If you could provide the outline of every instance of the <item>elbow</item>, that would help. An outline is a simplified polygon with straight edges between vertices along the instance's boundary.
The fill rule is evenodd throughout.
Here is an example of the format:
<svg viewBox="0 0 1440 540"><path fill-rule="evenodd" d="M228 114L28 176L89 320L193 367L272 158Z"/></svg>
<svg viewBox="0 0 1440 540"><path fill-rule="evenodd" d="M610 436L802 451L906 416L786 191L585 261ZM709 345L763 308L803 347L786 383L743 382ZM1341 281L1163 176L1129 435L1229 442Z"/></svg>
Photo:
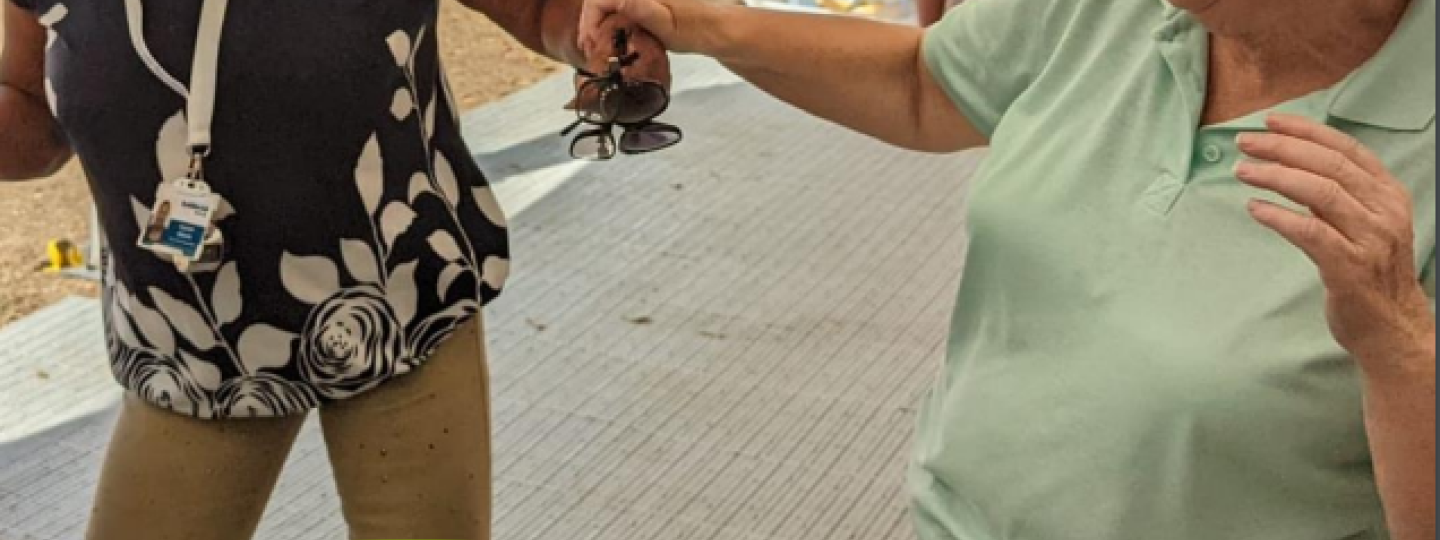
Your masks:
<svg viewBox="0 0 1440 540"><path fill-rule="evenodd" d="M67 163L73 153L68 140L46 105L43 99L0 81L0 180L16 181L43 178L52 175Z"/></svg>
<svg viewBox="0 0 1440 540"><path fill-rule="evenodd" d="M567 5L556 0L538 0L532 11L521 16L512 33L522 45L534 52L556 61L574 66L584 65L585 57L578 49L575 39L575 30L578 25L578 9L574 7L578 2Z"/></svg>
<svg viewBox="0 0 1440 540"><path fill-rule="evenodd" d="M43 179L54 175L67 163L71 155L69 148L56 148L46 151L29 153L4 160L0 160L0 181L22 181Z"/></svg>
<svg viewBox="0 0 1440 540"><path fill-rule="evenodd" d="M6 168L0 168L0 182L20 182L44 179L54 175L60 168L35 168L27 169L15 167L8 167Z"/></svg>
<svg viewBox="0 0 1440 540"><path fill-rule="evenodd" d="M564 48L559 37L546 34L548 30L552 31L563 26L567 22L572 26L576 24L574 18L567 18L562 5L557 7L555 0L512 1L496 0L459 0L460 4L483 15L529 51L564 61L554 51Z"/></svg>

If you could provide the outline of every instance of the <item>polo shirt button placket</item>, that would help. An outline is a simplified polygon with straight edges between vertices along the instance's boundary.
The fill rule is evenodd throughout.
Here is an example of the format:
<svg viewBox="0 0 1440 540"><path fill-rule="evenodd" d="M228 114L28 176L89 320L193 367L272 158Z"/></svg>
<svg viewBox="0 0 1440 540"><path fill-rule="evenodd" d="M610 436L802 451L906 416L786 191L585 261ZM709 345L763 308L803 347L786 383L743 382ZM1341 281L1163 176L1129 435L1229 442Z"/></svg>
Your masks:
<svg viewBox="0 0 1440 540"><path fill-rule="evenodd" d="M1152 211L1159 215L1167 215L1181 195L1184 187L1182 183L1176 176L1167 170L1161 172L1158 178L1147 190L1144 196L1144 203Z"/></svg>

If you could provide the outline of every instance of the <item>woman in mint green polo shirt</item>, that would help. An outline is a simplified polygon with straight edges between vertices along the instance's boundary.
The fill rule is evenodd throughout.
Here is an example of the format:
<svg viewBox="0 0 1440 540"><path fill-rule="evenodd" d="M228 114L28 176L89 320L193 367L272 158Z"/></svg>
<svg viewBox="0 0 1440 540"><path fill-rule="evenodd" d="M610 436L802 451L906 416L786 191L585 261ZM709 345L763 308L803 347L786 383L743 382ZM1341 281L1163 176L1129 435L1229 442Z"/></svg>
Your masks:
<svg viewBox="0 0 1440 540"><path fill-rule="evenodd" d="M929 30L849 19L765 12L685 0L590 0L581 24L583 45L593 45L594 24L617 12L639 22L674 50L712 55L765 90L805 110L894 145L935 153L991 145L969 200L970 245L945 368L927 402L917 436L911 484L919 534L926 540L1310 540L1435 538L1434 167L1435 0L971 0Z"/></svg>

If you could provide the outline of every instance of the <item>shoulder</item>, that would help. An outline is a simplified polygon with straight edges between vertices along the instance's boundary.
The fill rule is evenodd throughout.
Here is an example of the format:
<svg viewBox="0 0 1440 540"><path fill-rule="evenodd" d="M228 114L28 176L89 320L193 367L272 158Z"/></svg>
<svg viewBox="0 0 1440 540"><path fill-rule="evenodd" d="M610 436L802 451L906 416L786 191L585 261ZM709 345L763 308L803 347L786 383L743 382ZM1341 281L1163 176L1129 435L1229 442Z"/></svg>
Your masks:
<svg viewBox="0 0 1440 540"><path fill-rule="evenodd" d="M967 0L955 8L927 32L927 41L972 43L977 48L987 50L996 56L991 60L1028 61L1046 61L1061 56L1070 56L1115 46L1127 46L1153 35L1159 29L1184 15L1164 0Z"/></svg>
<svg viewBox="0 0 1440 540"><path fill-rule="evenodd" d="M980 23L999 23L988 28L999 30L1011 25L1024 25L1028 38L1039 39L1058 36L1052 33L1041 33L1040 30L1059 31L1069 30L1108 33L1152 28L1170 18L1183 16L1183 12L1170 6L1165 0L966 0L954 8L946 17Z"/></svg>

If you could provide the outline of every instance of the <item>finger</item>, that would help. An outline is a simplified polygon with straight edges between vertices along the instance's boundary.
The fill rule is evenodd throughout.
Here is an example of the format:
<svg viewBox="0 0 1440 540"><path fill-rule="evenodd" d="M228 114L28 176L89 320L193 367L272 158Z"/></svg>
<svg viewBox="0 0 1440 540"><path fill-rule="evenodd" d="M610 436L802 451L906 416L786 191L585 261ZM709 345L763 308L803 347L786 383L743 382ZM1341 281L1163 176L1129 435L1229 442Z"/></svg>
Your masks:
<svg viewBox="0 0 1440 540"><path fill-rule="evenodd" d="M1278 113L1268 116L1266 122L1272 131L1309 141L1339 152L1362 170L1370 175L1371 183L1378 184L1374 190L1363 192L1361 203L1378 212L1407 212L1410 206L1408 188L1391 175L1381 159L1367 146L1354 137L1335 128L1297 115Z"/></svg>
<svg viewBox="0 0 1440 540"><path fill-rule="evenodd" d="M1312 142L1330 149L1339 152L1366 172L1374 176L1387 176L1387 170L1382 161L1367 147L1354 137L1330 126L1294 114L1275 113L1267 117L1266 124L1273 132L1287 135Z"/></svg>
<svg viewBox="0 0 1440 540"><path fill-rule="evenodd" d="M1326 221L1351 241L1358 241L1362 237L1370 234L1369 228L1374 227L1374 216L1336 182L1309 172L1275 163L1263 163L1243 161L1236 166L1236 177L1249 185L1274 192L1308 208L1315 214Z"/></svg>
<svg viewBox="0 0 1440 540"><path fill-rule="evenodd" d="M1342 153L1307 140L1283 134L1265 133L1243 133L1237 139L1237 146L1247 155L1262 160L1274 162L1333 180L1370 210L1374 211L1386 197L1384 185L1373 176L1351 161Z"/></svg>
<svg viewBox="0 0 1440 540"><path fill-rule="evenodd" d="M598 27L613 8L609 4L614 0L583 0L580 16L577 26L577 46L587 57L592 56L597 42L595 38Z"/></svg>
<svg viewBox="0 0 1440 540"><path fill-rule="evenodd" d="M602 24L615 13L619 11L620 3L624 0L585 0L581 10L580 18L578 23L577 44L581 51L586 53L588 57L593 57L603 43L608 43L608 39L603 32Z"/></svg>
<svg viewBox="0 0 1440 540"><path fill-rule="evenodd" d="M1251 200L1248 205L1248 211L1256 221L1276 232L1307 255L1319 268L1323 276L1338 271L1343 265L1352 247L1341 234L1319 218L1300 214L1265 201Z"/></svg>
<svg viewBox="0 0 1440 540"><path fill-rule="evenodd" d="M613 15L609 15L597 22L593 34L598 38L591 42L591 47L585 50L587 69L592 73L599 75L605 73L607 66L607 59L614 54L611 37L617 24L621 21L620 17ZM598 36L606 36L602 39Z"/></svg>

